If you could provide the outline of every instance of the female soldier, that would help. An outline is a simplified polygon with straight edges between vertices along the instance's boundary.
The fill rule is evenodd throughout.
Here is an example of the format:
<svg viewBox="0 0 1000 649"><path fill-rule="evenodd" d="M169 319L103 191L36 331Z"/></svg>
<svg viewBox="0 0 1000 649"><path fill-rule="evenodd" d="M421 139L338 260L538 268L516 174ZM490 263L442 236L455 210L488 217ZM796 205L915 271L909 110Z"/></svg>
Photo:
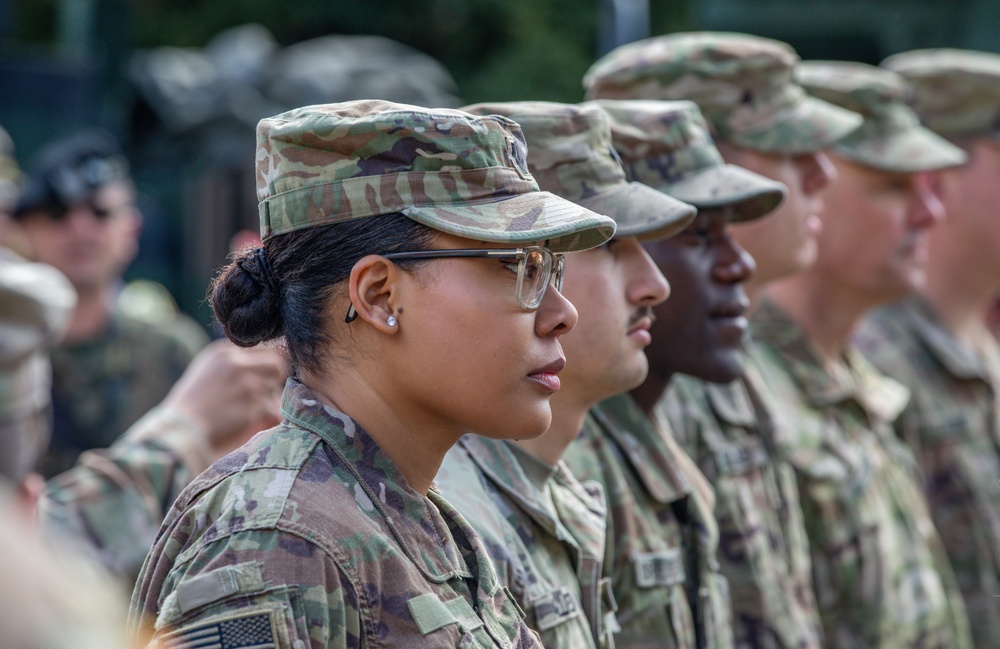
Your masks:
<svg viewBox="0 0 1000 649"><path fill-rule="evenodd" d="M563 358L558 338L574 326L577 312L549 283L559 286L563 252L597 246L614 234L613 222L538 189L527 169L525 143L517 125L508 119L371 101L304 107L262 121L258 127L257 175L263 247L240 255L215 282L211 303L228 336L244 347L282 337L295 372L283 392L282 425L261 434L202 474L176 501L145 564L133 597L131 630L152 624L156 639L179 646L258 647L538 647L497 578L477 535L430 484L446 451L467 431L498 438L539 436L550 425L549 395L558 390Z"/></svg>

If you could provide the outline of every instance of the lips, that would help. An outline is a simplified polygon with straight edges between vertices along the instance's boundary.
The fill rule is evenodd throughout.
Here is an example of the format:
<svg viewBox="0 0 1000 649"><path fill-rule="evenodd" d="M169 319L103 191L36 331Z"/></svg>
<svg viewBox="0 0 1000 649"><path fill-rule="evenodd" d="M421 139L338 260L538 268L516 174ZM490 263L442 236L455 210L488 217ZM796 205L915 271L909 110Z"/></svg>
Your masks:
<svg viewBox="0 0 1000 649"><path fill-rule="evenodd" d="M711 310L710 317L714 319L730 319L743 317L749 307L748 301L744 299L739 300L717 306Z"/></svg>
<svg viewBox="0 0 1000 649"><path fill-rule="evenodd" d="M528 378L536 383L544 392L555 393L560 389L561 383L558 374L565 366L565 359L560 358L542 367L534 370L528 374Z"/></svg>
<svg viewBox="0 0 1000 649"><path fill-rule="evenodd" d="M650 331L652 324L652 318L647 316L639 318L629 329L627 333L631 334L637 331Z"/></svg>

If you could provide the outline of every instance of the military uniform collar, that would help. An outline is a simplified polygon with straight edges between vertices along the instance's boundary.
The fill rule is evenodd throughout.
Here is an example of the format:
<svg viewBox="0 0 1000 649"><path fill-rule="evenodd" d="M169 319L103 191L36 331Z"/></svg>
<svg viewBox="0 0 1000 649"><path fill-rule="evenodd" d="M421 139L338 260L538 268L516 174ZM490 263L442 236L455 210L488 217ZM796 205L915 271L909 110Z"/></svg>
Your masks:
<svg viewBox="0 0 1000 649"><path fill-rule="evenodd" d="M932 305L922 296L914 296L897 305L900 313L911 325L915 334L922 342L934 358L951 374L957 378L969 380L976 379L989 382L990 378L988 370L976 352L961 344L947 329L941 321L939 315Z"/></svg>
<svg viewBox="0 0 1000 649"><path fill-rule="evenodd" d="M573 539L563 531L556 512L551 511L537 483L530 478L526 470L537 470L541 473L540 466L524 467L523 460L533 460L541 465L542 461L532 457L522 459L519 454L528 455L522 450L516 449L512 442L505 440L495 440L473 435L465 435L459 442L482 472L503 492L548 533L562 541L574 543ZM568 473L568 470L561 461L556 467L551 467L550 480L554 480L559 473ZM584 491L582 495L588 500L592 500Z"/></svg>
<svg viewBox="0 0 1000 649"><path fill-rule="evenodd" d="M452 524L470 543L476 538L467 522L433 487L426 497L410 488L403 474L366 431L347 415L323 404L310 389L293 379L288 379L282 398L281 413L288 421L319 436L353 474L357 480L354 496L363 508L375 508L410 561L431 581L441 583L457 577L470 579L473 575L463 557L457 551L459 546L451 529Z"/></svg>
<svg viewBox="0 0 1000 649"><path fill-rule="evenodd" d="M708 400L715 415L721 420L731 425L746 428L755 428L757 421L757 417L744 385L740 380L724 384L705 382L704 384Z"/></svg>
<svg viewBox="0 0 1000 649"><path fill-rule="evenodd" d="M601 434L609 436L617 445L654 500L662 504L668 504L680 500L689 494L690 487L685 479L677 470L673 455L661 436L663 432L658 430L631 396L626 393L605 400L590 410L585 425L597 425Z"/></svg>
<svg viewBox="0 0 1000 649"><path fill-rule="evenodd" d="M899 383L877 371L851 344L846 345L836 370L831 371L824 365L818 352L801 327L786 313L772 301L764 299L753 315L754 332L758 339L768 344L781 354L785 367L797 383L811 405L820 408L851 400L855 401L870 415L882 420L892 422L903 411L909 399L909 390Z"/></svg>

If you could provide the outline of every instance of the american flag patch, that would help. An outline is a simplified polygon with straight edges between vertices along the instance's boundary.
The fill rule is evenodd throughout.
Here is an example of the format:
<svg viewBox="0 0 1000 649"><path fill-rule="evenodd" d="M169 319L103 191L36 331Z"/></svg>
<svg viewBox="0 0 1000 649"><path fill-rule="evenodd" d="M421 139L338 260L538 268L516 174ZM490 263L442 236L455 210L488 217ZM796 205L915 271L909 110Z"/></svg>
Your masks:
<svg viewBox="0 0 1000 649"><path fill-rule="evenodd" d="M165 638L165 645L171 649L273 649L277 648L270 613L257 611L240 616L197 625L193 627L181 630Z"/></svg>

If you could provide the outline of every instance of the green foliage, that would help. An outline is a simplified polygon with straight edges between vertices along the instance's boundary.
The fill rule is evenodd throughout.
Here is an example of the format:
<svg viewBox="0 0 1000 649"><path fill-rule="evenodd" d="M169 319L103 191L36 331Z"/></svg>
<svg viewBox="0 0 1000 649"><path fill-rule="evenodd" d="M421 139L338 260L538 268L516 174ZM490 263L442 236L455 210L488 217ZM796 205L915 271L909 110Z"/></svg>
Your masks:
<svg viewBox="0 0 1000 649"><path fill-rule="evenodd" d="M349 0L91 0L100 21L127 13L128 31L115 33L117 26L97 25L97 38L107 35L132 42L111 44L116 50L123 45L136 48L161 46L202 47L222 29L248 23L260 23L269 29L282 46L329 34L376 34L397 40L437 58L449 69L459 85L459 95L468 101L535 99L573 102L582 99L581 77L595 58L599 0ZM53 41L60 5L89 0L15 0L17 22L16 37L23 41ZM653 35L689 27L687 0L649 0Z"/></svg>

